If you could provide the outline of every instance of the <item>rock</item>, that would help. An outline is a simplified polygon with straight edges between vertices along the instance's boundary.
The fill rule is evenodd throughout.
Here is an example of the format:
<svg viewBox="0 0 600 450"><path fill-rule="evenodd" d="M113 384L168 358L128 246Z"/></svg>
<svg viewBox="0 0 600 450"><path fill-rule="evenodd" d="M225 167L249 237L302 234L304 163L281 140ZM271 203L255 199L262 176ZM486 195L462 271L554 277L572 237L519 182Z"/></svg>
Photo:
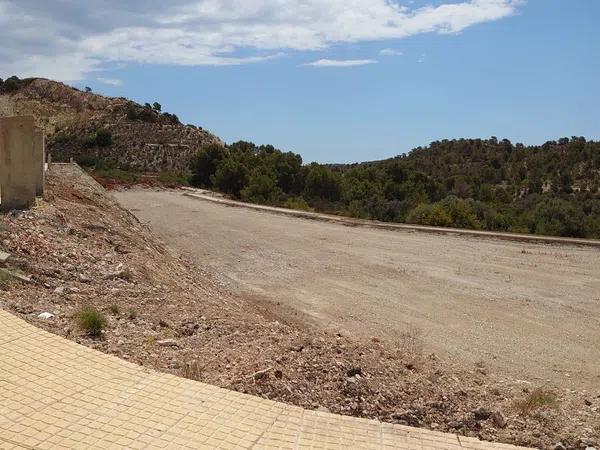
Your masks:
<svg viewBox="0 0 600 450"><path fill-rule="evenodd" d="M65 288L66 287L60 286L56 288L55 288L53 292L56 294L61 295L63 295L65 292Z"/></svg>
<svg viewBox="0 0 600 450"><path fill-rule="evenodd" d="M563 443L562 442L558 442L553 448L553 450L567 450Z"/></svg>
<svg viewBox="0 0 600 450"><path fill-rule="evenodd" d="M48 320L53 319L55 316L52 314L48 312L42 312L44 313L40 313L38 316L39 319Z"/></svg>
<svg viewBox="0 0 600 450"><path fill-rule="evenodd" d="M586 406L592 406L592 402L590 400L586 399L584 402Z"/></svg>
<svg viewBox="0 0 600 450"><path fill-rule="evenodd" d="M358 376L356 375L362 376L362 369L357 367L356 367L348 370L346 374L348 378L349 377L353 377Z"/></svg>
<svg viewBox="0 0 600 450"><path fill-rule="evenodd" d="M330 413L330 410L327 408L323 406L318 406L316 409L316 411L324 412L326 413Z"/></svg>
<svg viewBox="0 0 600 450"><path fill-rule="evenodd" d="M503 414L500 412L494 412L491 416L491 418L496 427L503 429L508 425L507 421Z"/></svg>
<svg viewBox="0 0 600 450"><path fill-rule="evenodd" d="M475 419L479 421L483 421L487 420L492 416L492 412L482 407L481 407L474 411L473 410L473 415Z"/></svg>
<svg viewBox="0 0 600 450"><path fill-rule="evenodd" d="M1 251L0 252L0 264L5 264L10 257L11 255L8 253Z"/></svg>
<svg viewBox="0 0 600 450"><path fill-rule="evenodd" d="M178 343L173 339L163 339L165 340L161 340L157 341L157 345L167 347L178 347Z"/></svg>

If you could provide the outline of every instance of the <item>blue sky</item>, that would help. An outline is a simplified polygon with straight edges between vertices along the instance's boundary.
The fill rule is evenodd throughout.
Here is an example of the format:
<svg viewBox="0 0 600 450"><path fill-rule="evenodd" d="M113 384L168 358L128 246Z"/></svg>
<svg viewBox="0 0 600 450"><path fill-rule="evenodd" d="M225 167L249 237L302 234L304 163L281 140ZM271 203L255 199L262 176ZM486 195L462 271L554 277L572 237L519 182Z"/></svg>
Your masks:
<svg viewBox="0 0 600 450"><path fill-rule="evenodd" d="M465 0L459 1L307 0L302 11L292 0L179 0L161 17L147 17L147 2L132 1L126 11L120 11L117 0L90 0L89 8L76 8L67 2L15 1L0 0L0 24L10 27L22 6L38 12L30 24L32 33L15 32L14 47L1 50L0 76L11 74L48 76L107 95L124 96L143 102L160 102L165 110L176 113L183 122L200 125L229 142L243 139L301 153L305 161L344 162L383 159L442 138L498 136L533 144L564 136L580 135L600 139L600 4L595 0ZM111 3L119 22L93 14L94 8L110 11ZM60 44L47 45L48 35Z"/></svg>

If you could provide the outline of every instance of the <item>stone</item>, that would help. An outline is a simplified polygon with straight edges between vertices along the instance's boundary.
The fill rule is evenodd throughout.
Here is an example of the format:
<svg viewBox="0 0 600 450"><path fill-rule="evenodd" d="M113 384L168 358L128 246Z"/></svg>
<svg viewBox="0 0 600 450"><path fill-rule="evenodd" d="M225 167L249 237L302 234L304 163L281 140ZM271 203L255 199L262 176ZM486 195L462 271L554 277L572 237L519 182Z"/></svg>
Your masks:
<svg viewBox="0 0 600 450"><path fill-rule="evenodd" d="M0 252L0 264L4 264L7 262L11 255L8 253L1 251Z"/></svg>
<svg viewBox="0 0 600 450"><path fill-rule="evenodd" d="M167 347L178 347L178 346L177 342L173 339L163 339L165 340L161 340L157 341L157 345Z"/></svg>
<svg viewBox="0 0 600 450"><path fill-rule="evenodd" d="M39 319L48 320L53 319L55 316L52 314L48 312L42 312L44 313L40 313L38 316Z"/></svg>
<svg viewBox="0 0 600 450"><path fill-rule="evenodd" d="M357 367L356 367L348 370L346 374L348 378L349 377L354 377L358 375L362 375L362 369Z"/></svg>
<svg viewBox="0 0 600 450"><path fill-rule="evenodd" d="M482 421L487 420L492 416L492 412L482 407L481 407L474 411L473 412L474 418L479 421Z"/></svg>
<svg viewBox="0 0 600 450"><path fill-rule="evenodd" d="M553 450L567 450L563 443L561 441L554 446Z"/></svg>
<svg viewBox="0 0 600 450"><path fill-rule="evenodd" d="M504 429L508 424L506 419L502 413L500 412L494 412L491 416L491 418L494 424L499 428Z"/></svg>

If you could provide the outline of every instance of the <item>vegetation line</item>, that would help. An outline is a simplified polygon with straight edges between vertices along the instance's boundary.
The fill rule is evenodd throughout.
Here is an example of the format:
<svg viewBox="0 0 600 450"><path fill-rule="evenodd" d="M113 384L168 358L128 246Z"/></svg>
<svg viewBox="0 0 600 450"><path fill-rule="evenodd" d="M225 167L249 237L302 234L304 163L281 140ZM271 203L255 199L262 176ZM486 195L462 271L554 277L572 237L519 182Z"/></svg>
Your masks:
<svg viewBox="0 0 600 450"><path fill-rule="evenodd" d="M309 211L293 210L284 208L254 204L222 198L204 194L202 190L187 188L183 195L190 198L211 202L227 206L246 208L281 215L335 223L346 226L357 226L382 229L392 231L414 231L438 234L453 234L495 239L501 239L522 242L549 244L590 246L600 248L600 240L531 235L505 232L496 232L420 225L397 223L387 223L365 219L356 219L328 214Z"/></svg>

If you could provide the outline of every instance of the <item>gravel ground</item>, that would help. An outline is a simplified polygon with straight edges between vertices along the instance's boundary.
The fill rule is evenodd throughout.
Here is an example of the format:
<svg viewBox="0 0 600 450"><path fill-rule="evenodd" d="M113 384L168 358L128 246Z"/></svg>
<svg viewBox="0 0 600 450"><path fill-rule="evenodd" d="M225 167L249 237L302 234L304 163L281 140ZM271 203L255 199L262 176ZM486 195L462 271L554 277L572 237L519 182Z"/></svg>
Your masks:
<svg viewBox="0 0 600 450"><path fill-rule="evenodd" d="M173 248L223 278L234 289L281 319L308 324L362 338L400 339L410 328L423 331L428 350L468 365L481 362L498 372L537 384L551 382L565 388L588 389L600 386L600 249L596 248L519 242L463 236L369 229L276 215L242 208L232 208L186 197L176 191L158 191L137 189L115 193L120 202L149 224Z"/></svg>

